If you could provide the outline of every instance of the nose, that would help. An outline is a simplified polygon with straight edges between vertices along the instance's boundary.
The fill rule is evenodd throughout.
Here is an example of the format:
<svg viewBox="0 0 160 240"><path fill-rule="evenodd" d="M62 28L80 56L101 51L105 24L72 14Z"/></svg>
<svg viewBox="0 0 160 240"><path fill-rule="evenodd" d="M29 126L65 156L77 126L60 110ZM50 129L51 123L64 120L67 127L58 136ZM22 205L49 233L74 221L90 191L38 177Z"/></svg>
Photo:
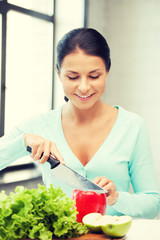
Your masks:
<svg viewBox="0 0 160 240"><path fill-rule="evenodd" d="M88 93L86 92L90 89L90 85L89 82L86 78L82 78L82 80L81 78L78 86L78 90L83 93Z"/></svg>

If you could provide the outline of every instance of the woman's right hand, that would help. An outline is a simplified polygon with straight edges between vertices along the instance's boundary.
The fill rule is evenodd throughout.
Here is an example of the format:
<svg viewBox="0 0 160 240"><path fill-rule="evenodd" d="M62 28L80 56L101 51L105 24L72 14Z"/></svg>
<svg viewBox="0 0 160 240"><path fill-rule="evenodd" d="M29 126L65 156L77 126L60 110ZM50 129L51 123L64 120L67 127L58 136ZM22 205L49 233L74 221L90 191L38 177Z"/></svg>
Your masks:
<svg viewBox="0 0 160 240"><path fill-rule="evenodd" d="M26 147L28 146L32 148L32 152L30 156L32 157L34 161L40 161L38 162L42 164L45 163L47 161L50 155L57 159L63 164L65 164L64 161L63 157L62 157L57 148L55 143L49 140L37 135L33 134L25 134L23 135L24 139L24 142ZM43 157L42 155L43 153Z"/></svg>

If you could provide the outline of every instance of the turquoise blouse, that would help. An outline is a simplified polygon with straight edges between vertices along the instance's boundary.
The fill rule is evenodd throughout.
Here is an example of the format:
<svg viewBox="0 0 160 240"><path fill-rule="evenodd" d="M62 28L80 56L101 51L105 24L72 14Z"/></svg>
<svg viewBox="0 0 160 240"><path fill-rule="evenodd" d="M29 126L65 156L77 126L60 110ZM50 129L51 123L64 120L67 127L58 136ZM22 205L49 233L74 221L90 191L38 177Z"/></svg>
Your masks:
<svg viewBox="0 0 160 240"><path fill-rule="evenodd" d="M24 133L29 133L36 134L55 142L58 149L65 161L65 164L76 171L80 174L92 180L98 176L105 176L113 180L119 193L119 197L116 203L112 206L107 206L106 214L115 215L123 215L123 214L138 218L154 218L158 215L160 208L160 193L152 158L151 148L147 131L143 120L137 114L127 111L120 106L116 106L119 110L116 122L109 135L99 149L86 166L83 166L71 150L64 136L61 121L61 114L62 106L58 108L45 113L38 114L20 124L19 126L14 128L11 132L0 138L0 168L1 170L19 158L20 158L29 154L26 150L24 143L23 136ZM58 180L51 175L49 162L41 165L43 182L47 186L53 184L56 186L60 186L67 195L71 197L73 188L63 183L63 181ZM130 184L132 184L134 194L129 192ZM65 178L68 176L63 176L61 177Z"/></svg>

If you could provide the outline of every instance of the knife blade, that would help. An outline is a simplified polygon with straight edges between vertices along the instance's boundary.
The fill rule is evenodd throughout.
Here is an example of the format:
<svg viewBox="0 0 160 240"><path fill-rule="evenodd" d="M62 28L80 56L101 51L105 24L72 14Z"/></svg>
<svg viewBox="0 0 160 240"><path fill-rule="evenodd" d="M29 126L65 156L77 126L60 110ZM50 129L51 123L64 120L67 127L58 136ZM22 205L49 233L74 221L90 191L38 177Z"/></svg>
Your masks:
<svg viewBox="0 0 160 240"><path fill-rule="evenodd" d="M73 187L76 189L78 189L84 191L93 191L99 193L104 193L107 195L108 195L108 191L107 191L91 181L78 173L72 169L65 165L61 164L59 160L54 158L50 155L50 156L47 161L48 162L50 163L51 169L51 173L53 176L54 177ZM27 150L28 152L32 152L32 151L31 147L27 146Z"/></svg>

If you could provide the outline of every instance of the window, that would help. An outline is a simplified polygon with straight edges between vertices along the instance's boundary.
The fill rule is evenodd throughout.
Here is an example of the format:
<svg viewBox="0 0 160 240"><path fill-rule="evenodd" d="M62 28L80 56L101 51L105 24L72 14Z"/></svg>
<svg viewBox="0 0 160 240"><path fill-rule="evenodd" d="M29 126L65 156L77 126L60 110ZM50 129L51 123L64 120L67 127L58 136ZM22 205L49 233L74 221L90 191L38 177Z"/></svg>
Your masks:
<svg viewBox="0 0 160 240"><path fill-rule="evenodd" d="M7 21L7 31L6 54L6 85L5 108L5 132L7 132L24 119L38 112L50 110L52 107L51 100L52 92L52 73L53 65L52 60L53 56L53 28L52 23L48 22L17 12L11 10L8 12Z"/></svg>
<svg viewBox="0 0 160 240"><path fill-rule="evenodd" d="M53 107L52 95L53 63L54 28L54 19L53 15L54 11L54 0L12 0L6 1L0 1L0 10L3 16L3 20L1 15L0 21L2 28L2 37L0 41L3 50L2 54L1 85L1 94L0 121L1 119L0 128L0 136L7 132L20 122L34 114L41 111L47 111Z"/></svg>
<svg viewBox="0 0 160 240"><path fill-rule="evenodd" d="M0 3L0 28L0 77L0 136L2 136L23 120L38 112L47 111L53 108L53 95L52 91L53 81L53 60L54 32L54 0L28 0L24 1L18 0L10 1L2 0ZM19 159L1 172L0 184L23 180L40 176L41 174L37 167L29 157L25 157L23 160Z"/></svg>
<svg viewBox="0 0 160 240"><path fill-rule="evenodd" d="M37 11L45 14L52 15L54 10L53 7L54 7L53 0L22 0L24 1L20 0L8 0L8 3L10 3L27 9Z"/></svg>

